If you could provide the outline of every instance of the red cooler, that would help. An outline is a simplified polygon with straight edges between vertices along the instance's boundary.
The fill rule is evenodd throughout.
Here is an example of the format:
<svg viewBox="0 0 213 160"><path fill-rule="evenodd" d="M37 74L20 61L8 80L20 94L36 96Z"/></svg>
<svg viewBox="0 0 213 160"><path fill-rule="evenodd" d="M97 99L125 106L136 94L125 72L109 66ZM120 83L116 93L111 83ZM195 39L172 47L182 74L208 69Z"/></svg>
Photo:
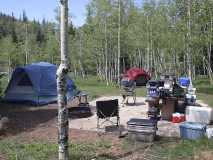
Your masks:
<svg viewBox="0 0 213 160"><path fill-rule="evenodd" d="M183 114L177 113L173 113L172 118L172 122L175 123L179 123L185 121L185 115Z"/></svg>

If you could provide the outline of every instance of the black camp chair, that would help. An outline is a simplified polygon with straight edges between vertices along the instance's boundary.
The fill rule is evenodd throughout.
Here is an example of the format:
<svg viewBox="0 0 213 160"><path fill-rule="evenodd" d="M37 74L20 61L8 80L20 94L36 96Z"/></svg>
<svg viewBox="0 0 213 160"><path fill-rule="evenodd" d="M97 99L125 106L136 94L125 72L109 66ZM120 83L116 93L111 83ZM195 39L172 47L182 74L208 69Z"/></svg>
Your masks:
<svg viewBox="0 0 213 160"><path fill-rule="evenodd" d="M97 118L97 130L99 131L101 128L101 124L102 126L105 122L109 122L114 125L117 125L118 128L120 125L119 108L118 99L116 99L114 100L98 101L96 101ZM117 117L117 121L115 122L114 122L109 118L113 118L111 117ZM100 119L104 119L104 122L103 120L100 124Z"/></svg>

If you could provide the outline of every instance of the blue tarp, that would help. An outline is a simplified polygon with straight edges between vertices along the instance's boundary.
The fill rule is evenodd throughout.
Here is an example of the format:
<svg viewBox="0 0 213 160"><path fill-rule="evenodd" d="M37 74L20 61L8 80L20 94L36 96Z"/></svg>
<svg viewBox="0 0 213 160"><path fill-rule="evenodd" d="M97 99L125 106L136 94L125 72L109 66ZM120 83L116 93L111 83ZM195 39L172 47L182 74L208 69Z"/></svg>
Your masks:
<svg viewBox="0 0 213 160"><path fill-rule="evenodd" d="M12 101L14 102L19 101L30 101L37 104L46 104L57 100L57 91L56 74L57 66L46 62L38 62L40 63L35 63L21 67L17 67L14 71L11 79L5 93L5 100L8 101ZM71 79L67 78L67 97L68 99L74 96L77 92L76 87L74 83ZM33 91L33 95L31 91L29 97L29 91L30 90L25 87L27 86L20 85L18 84L25 75L26 78L26 74L31 83L31 87ZM25 93L24 91L26 88L28 92ZM17 90L20 90L23 89L22 91L18 92ZM13 92L13 90L16 90L16 91ZM27 97L29 98L24 98Z"/></svg>

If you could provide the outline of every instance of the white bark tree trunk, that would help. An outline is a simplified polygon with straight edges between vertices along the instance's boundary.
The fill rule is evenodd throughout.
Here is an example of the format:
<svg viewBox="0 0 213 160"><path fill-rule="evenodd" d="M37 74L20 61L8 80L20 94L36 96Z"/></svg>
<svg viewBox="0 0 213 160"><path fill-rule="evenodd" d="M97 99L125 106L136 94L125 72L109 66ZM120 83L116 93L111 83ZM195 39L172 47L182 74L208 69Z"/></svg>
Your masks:
<svg viewBox="0 0 213 160"><path fill-rule="evenodd" d="M212 43L211 38L213 27L213 21L211 17L210 28L210 35L209 39L208 54L208 70L210 83L212 86L213 82L212 72L211 65L211 59L212 47Z"/></svg>
<svg viewBox="0 0 213 160"><path fill-rule="evenodd" d="M82 42L83 44L82 39L82 34L83 33L79 32L79 64L81 75L84 80L85 76L85 71L83 67L81 59L83 55L82 50Z"/></svg>
<svg viewBox="0 0 213 160"><path fill-rule="evenodd" d="M68 61L68 38L67 34L68 22L68 0L60 0L61 15L60 26L60 30L61 50L61 63L57 71L57 81L58 101L58 146L59 144L58 153L58 159L61 160L68 160L68 132L69 128L68 115L67 103L66 90L66 76L68 72L69 68Z"/></svg>
<svg viewBox="0 0 213 160"><path fill-rule="evenodd" d="M29 59L29 54L28 51L29 53L28 46L28 24L25 24L25 63L27 66Z"/></svg>
<svg viewBox="0 0 213 160"><path fill-rule="evenodd" d="M146 58L147 64L147 70L150 71L150 46L149 42L150 40L149 27L149 17L147 16L146 15L147 19L147 58L146 56L147 60Z"/></svg>
<svg viewBox="0 0 213 160"><path fill-rule="evenodd" d="M118 8L118 13L119 11L118 16L118 52L117 67L117 83L120 84L120 38L121 24L121 0L118 0L119 5Z"/></svg>
<svg viewBox="0 0 213 160"><path fill-rule="evenodd" d="M105 36L104 34L105 40L105 49L104 47L105 55L105 79L107 83L107 87L109 84L108 69L108 48L107 33L107 18L105 17L104 32Z"/></svg>
<svg viewBox="0 0 213 160"><path fill-rule="evenodd" d="M10 81L11 75L11 57L9 53L8 62L8 83Z"/></svg>
<svg viewBox="0 0 213 160"><path fill-rule="evenodd" d="M192 76L192 65L191 50L191 0L188 0L187 3L187 19L188 17L187 26L187 61L188 65L187 63L188 69L188 75L190 78L191 80Z"/></svg>

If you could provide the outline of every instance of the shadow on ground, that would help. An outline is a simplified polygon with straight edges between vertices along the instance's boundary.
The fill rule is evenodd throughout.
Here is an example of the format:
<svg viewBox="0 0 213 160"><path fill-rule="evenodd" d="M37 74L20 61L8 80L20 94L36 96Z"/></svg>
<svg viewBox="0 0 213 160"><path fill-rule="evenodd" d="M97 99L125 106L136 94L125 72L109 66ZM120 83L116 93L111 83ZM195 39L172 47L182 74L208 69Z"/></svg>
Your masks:
<svg viewBox="0 0 213 160"><path fill-rule="evenodd" d="M24 131L30 131L37 127L38 126L43 124L47 122L56 118L57 114L57 108L55 107L42 106L40 107L35 107L27 105L15 104L0 103L0 115L5 116L9 118L9 123L6 131L2 133L0 133L0 135L7 135L7 134L11 135L15 135Z"/></svg>

